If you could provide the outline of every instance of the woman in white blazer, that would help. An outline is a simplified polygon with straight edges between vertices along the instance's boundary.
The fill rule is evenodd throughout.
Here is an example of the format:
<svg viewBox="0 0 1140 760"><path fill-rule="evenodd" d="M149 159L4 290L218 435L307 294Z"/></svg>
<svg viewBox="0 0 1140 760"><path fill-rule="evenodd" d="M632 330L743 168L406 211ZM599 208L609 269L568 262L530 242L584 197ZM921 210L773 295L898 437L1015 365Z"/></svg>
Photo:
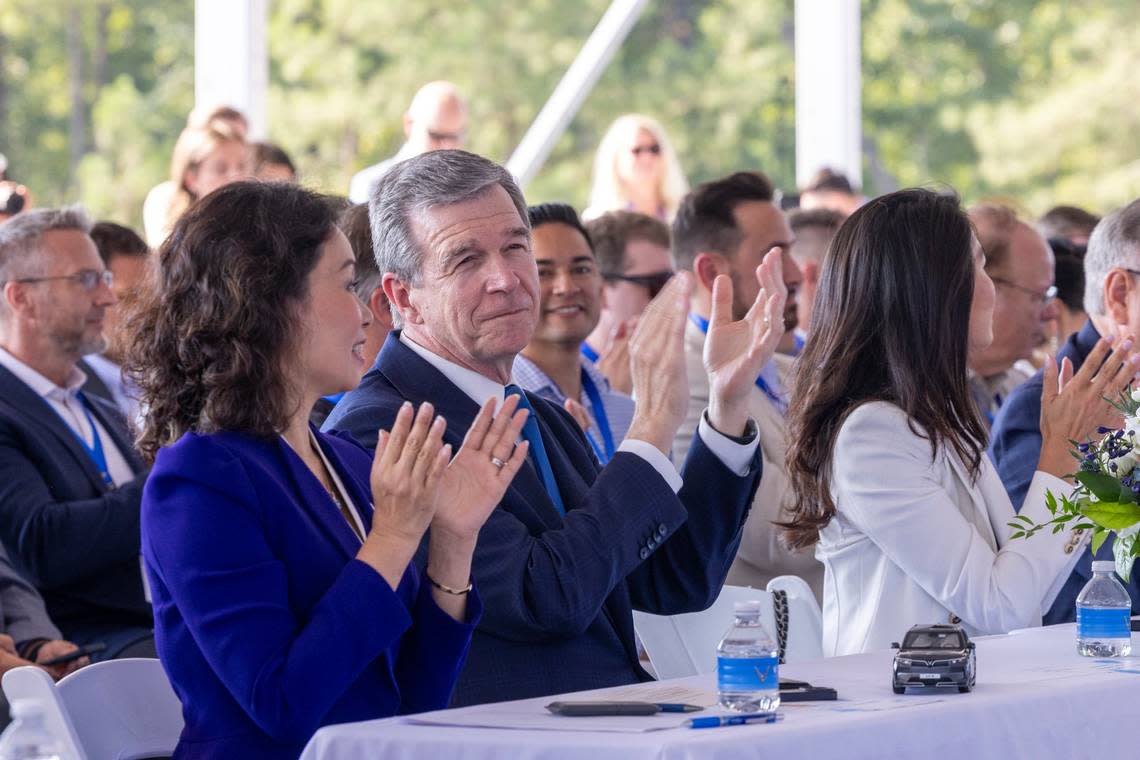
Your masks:
<svg viewBox="0 0 1140 760"><path fill-rule="evenodd" d="M957 200L924 190L905 190L874 199L853 214L841 228L826 258L813 311L813 333L800 360L790 410L789 470L797 496L792 519L783 526L792 547L816 546L816 556L824 565L824 654L840 655L888 647L914 624L961 623L972 634L993 634L1038 624L1079 556L1085 537L1079 531L1039 532L1030 539L1007 540L1015 512L985 451L986 433L967 389L967 357L991 343L994 287L984 268L984 255ZM1059 372L1051 360L1046 364L1042 411L1043 452L1021 512L1039 522L1049 519L1044 492L1068 492L1074 463L1068 452L1069 440L1088 438L1113 412L1105 400L1129 384L1140 363L1126 340L1109 356L1110 346L1103 339L1075 377L1067 359Z"/></svg>

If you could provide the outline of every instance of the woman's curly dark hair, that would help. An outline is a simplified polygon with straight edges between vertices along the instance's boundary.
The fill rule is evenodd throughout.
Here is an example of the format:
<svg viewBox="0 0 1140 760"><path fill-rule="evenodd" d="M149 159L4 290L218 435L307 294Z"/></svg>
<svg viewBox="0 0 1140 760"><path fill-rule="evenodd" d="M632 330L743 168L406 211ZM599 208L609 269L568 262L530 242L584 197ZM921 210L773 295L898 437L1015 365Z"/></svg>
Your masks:
<svg viewBox="0 0 1140 760"><path fill-rule="evenodd" d="M268 438L284 429L298 402L285 372L288 351L299 333L298 308L307 294L307 279L319 260L321 247L334 232L335 211L326 198L296 186L277 183L241 182L226 186L201 199L183 215L157 253L157 265L127 323L130 341L124 366L128 375L137 383L145 413L137 444L145 459L152 462L158 450L189 432L237 431Z"/></svg>

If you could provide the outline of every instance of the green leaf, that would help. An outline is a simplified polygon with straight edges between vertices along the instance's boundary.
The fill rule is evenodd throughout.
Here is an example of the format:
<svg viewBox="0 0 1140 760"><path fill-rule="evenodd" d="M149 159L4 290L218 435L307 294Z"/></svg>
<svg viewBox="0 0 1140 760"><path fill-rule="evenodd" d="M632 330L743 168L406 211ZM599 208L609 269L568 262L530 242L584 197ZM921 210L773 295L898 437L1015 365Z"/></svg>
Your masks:
<svg viewBox="0 0 1140 760"><path fill-rule="evenodd" d="M1014 532L1009 536L1010 540L1021 538L1026 536L1024 531L1019 530Z"/></svg>
<svg viewBox="0 0 1140 760"><path fill-rule="evenodd" d="M1138 548L1136 540L1137 534L1131 534L1123 537L1118 535L1114 543L1113 550L1116 571L1119 577L1126 583L1128 583L1136 555L1135 553Z"/></svg>
<svg viewBox="0 0 1140 760"><path fill-rule="evenodd" d="M1091 550L1094 556L1103 544L1110 534L1110 532L1098 526L1099 527L1094 528L1091 541Z"/></svg>
<svg viewBox="0 0 1140 760"><path fill-rule="evenodd" d="M1051 514L1055 514L1057 510L1057 501L1055 496L1052 491L1046 490L1046 504L1048 509Z"/></svg>
<svg viewBox="0 0 1140 760"><path fill-rule="evenodd" d="M1104 528L1116 531L1122 530L1140 522L1140 505L1133 503L1122 503L1110 501L1102 501L1087 504L1084 508L1084 515L1087 519Z"/></svg>
<svg viewBox="0 0 1140 760"><path fill-rule="evenodd" d="M1081 472L1076 475L1076 479L1085 486L1102 502L1117 502L1122 487L1117 479L1104 473L1088 472Z"/></svg>

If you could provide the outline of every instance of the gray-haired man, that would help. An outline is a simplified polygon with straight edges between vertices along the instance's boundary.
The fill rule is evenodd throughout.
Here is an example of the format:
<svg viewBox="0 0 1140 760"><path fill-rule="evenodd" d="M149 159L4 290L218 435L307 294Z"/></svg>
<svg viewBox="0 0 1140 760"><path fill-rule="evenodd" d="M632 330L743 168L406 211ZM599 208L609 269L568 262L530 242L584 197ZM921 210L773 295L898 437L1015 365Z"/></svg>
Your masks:
<svg viewBox="0 0 1140 760"><path fill-rule="evenodd" d="M52 618L70 640L80 644L102 641L108 645L103 657L153 655L152 612L144 597L139 559L140 541L139 510L144 468L133 452L124 421L112 404L79 392L87 377L75 366L82 356L104 349L103 321L106 308L115 303L110 277L89 234L92 222L81 209L34 209L0 225L0 537L15 566L41 591Z"/></svg>
<svg viewBox="0 0 1140 760"><path fill-rule="evenodd" d="M1067 357L1077 371L1101 336L1113 336L1117 340L1135 340L1140 334L1140 198L1108 215L1097 225L1092 235L1084 261L1086 285L1084 305L1090 321L1070 337L1057 355L1058 366ZM1043 374L1039 371L1010 395L994 422L989 453L1015 508L1020 509L1040 454L1042 437L1039 428ZM1075 598L1091 576L1092 553L1086 550L1042 621L1045 625L1072 621L1075 617ZM1140 608L1140 573L1134 573L1128 587L1135 612ZM1112 559L1112 539L1099 548L1097 559ZM1119 427L1122 419L1114 413L1112 417L1101 421L1102 426Z"/></svg>
<svg viewBox="0 0 1140 760"><path fill-rule="evenodd" d="M448 422L445 438L456 449L483 402L518 393L532 413L523 432L531 456L478 536L473 568L486 609L455 691L454 704L498 701L648 680L637 660L631 609L667 614L704 609L718 596L760 475L756 428L746 409L752 383L781 337L784 292L774 258L760 268L757 304L742 321L731 321L731 284L726 276L718 286L705 356L713 393L681 474L669 463L668 450L689 403L682 344L692 278L681 274L650 304L630 345L637 408L626 439L605 468L600 468L575 420L563 409L509 385L514 358L532 338L538 317L539 287L525 200L508 172L490 161L461 151L434 151L398 164L379 182L369 202L373 236L384 287L403 330L391 333L372 370L337 406L324 426L347 431L372 446L378 429L389 427L402 404L430 401Z"/></svg>

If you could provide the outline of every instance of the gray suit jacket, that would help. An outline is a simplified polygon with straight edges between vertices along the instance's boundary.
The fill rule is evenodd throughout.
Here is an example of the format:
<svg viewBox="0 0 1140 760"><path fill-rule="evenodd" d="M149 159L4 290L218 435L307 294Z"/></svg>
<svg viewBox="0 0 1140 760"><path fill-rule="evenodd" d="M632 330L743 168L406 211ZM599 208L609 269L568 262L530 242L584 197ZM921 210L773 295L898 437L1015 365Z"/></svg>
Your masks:
<svg viewBox="0 0 1140 760"><path fill-rule="evenodd" d="M0 545L0 633L6 633L18 644L22 642L40 638L54 640L62 638L61 634L48 617L43 601L36 589L21 577L11 564L4 549Z"/></svg>
<svg viewBox="0 0 1140 760"><path fill-rule="evenodd" d="M805 580L819 599L822 595L823 567L810 550L794 552L788 550L780 543L778 529L772 521L788 519L792 496L791 484L786 472L784 461L787 449L785 419L779 411L759 388L753 388L748 411L758 425L763 466L761 480L754 497L752 510L745 523L739 549L726 580L728 584L764 589L768 581L780 575L797 575ZM710 392L708 378L702 359L705 334L690 321L687 325L684 338L690 394L689 411L674 440L673 453L674 461L684 461L699 422L701 413L708 405ZM787 388L792 359L778 354L772 359L777 362L781 381Z"/></svg>

